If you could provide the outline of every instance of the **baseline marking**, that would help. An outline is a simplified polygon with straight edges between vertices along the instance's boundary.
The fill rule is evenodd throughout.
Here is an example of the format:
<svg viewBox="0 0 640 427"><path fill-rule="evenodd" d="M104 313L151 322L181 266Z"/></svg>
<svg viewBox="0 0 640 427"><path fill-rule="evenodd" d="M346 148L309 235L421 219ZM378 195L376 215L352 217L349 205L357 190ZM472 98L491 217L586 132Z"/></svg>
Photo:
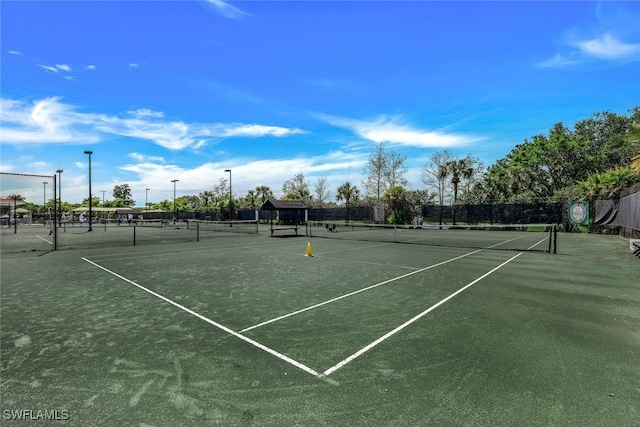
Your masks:
<svg viewBox="0 0 640 427"><path fill-rule="evenodd" d="M53 245L53 242L48 240L45 238L41 237L41 236L36 234L35 236L40 239L51 245Z"/></svg>
<svg viewBox="0 0 640 427"><path fill-rule="evenodd" d="M188 308L180 304L173 301L168 298L145 287L86 258L82 257L83 260L116 277L184 311L214 326L219 329L264 351L302 370L314 376L329 381L323 375L309 367L256 341L249 338Z"/></svg>

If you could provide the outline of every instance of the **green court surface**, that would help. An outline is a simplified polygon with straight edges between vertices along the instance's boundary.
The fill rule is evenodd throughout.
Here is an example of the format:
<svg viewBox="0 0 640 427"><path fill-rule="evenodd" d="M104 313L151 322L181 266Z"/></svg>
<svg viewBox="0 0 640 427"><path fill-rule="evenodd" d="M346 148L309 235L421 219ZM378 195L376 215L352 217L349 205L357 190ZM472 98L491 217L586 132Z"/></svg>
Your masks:
<svg viewBox="0 0 640 427"><path fill-rule="evenodd" d="M356 426L446 426L624 426L640 424L640 261L632 255L626 241L618 237L561 233L558 240L558 254L512 250L473 249L303 237L279 238L262 233L184 242L3 255L1 263L0 316L1 395L2 425L44 425L40 417L58 415L60 425L97 426Z"/></svg>

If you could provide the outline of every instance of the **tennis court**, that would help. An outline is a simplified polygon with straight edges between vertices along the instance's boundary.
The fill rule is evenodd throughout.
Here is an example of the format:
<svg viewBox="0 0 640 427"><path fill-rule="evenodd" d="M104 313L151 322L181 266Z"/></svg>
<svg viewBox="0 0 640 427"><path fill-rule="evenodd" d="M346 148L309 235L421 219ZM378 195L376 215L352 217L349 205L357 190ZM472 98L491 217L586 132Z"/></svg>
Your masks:
<svg viewBox="0 0 640 427"><path fill-rule="evenodd" d="M545 252L549 233L514 230L500 242L473 243L476 234L465 234L469 247L447 244L415 244L415 235L400 243L410 230L396 230L389 241L349 237L344 240L324 236L277 238L262 230L259 234L221 233L219 237L194 241L3 256L1 298L2 422L20 424L12 411L57 411L67 425L493 425L634 425L640 417L640 264L619 237L561 233L558 239L558 255ZM338 238L348 232L322 231Z"/></svg>

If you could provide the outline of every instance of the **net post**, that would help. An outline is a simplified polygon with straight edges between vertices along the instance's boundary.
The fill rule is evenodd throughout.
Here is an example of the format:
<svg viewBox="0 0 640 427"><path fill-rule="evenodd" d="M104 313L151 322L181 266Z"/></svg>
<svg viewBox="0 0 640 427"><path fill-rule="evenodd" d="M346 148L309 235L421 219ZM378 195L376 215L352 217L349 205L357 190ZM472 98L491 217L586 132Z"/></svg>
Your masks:
<svg viewBox="0 0 640 427"><path fill-rule="evenodd" d="M58 249L58 215L62 215L58 211L58 200L57 202L58 193L57 189L58 185L57 177L54 173L53 178L54 183L53 188L54 198L53 196L54 204L54 214L53 229L54 251Z"/></svg>
<svg viewBox="0 0 640 427"><path fill-rule="evenodd" d="M196 224L196 241L199 242L200 242L200 224L198 221Z"/></svg>
<svg viewBox="0 0 640 427"><path fill-rule="evenodd" d="M553 238L554 242L553 247L553 253L556 254L557 252L557 233L558 235L557 229L557 225L554 225L553 230Z"/></svg>
<svg viewBox="0 0 640 427"><path fill-rule="evenodd" d="M553 230L553 225L549 225L548 238L548 248L547 253L551 253L552 251Z"/></svg>
<svg viewBox="0 0 640 427"><path fill-rule="evenodd" d="M136 246L136 232L137 226L138 225L134 224L133 231L133 246Z"/></svg>

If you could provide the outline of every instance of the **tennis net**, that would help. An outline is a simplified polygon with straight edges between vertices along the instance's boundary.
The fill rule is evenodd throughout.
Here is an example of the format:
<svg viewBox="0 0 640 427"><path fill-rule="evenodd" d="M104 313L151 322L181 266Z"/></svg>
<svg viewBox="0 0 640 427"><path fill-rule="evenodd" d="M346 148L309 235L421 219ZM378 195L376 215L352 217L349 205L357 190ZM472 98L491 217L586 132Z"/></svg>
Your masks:
<svg viewBox="0 0 640 427"><path fill-rule="evenodd" d="M244 220L222 221L198 220L187 220L187 229L194 230L200 235L204 235L209 232L233 233L250 234L258 234L258 220Z"/></svg>
<svg viewBox="0 0 640 427"><path fill-rule="evenodd" d="M549 224L478 225L397 225L350 223L328 223L318 222L307 224L307 236L312 237L347 240L409 244L466 248L523 251L535 251L556 253L557 231L556 226Z"/></svg>

